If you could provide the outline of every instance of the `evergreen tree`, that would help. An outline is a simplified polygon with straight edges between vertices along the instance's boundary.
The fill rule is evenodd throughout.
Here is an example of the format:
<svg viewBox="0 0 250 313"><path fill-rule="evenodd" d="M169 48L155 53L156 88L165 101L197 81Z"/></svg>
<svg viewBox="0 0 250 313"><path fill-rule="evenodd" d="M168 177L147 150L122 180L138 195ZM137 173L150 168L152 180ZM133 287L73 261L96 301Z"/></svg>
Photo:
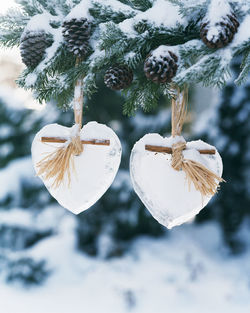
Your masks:
<svg viewBox="0 0 250 313"><path fill-rule="evenodd" d="M240 58L237 58L232 65L232 69L234 74L233 78L221 92L220 100L209 126L206 131L205 139L213 144L218 148L223 160L224 170L223 176L227 183L223 184L218 194L211 203L208 210L202 211L198 217L198 220L203 220L209 217L218 220L221 225L224 232L225 241L229 244L233 252L239 252L243 248L237 237L237 233L245 218L250 215L249 175L250 167L250 143L249 139L250 127L250 75L245 84L239 87L234 85L233 81L239 73L240 69Z"/></svg>
<svg viewBox="0 0 250 313"><path fill-rule="evenodd" d="M36 111L26 108L22 102L17 97L14 90L6 87L0 90L0 177L1 184L0 201L0 249L1 271L7 281L21 281L26 284L35 284L42 283L50 272L46 262L46 257L42 258L34 258L32 254L32 248L56 233L56 229L54 223L49 220L40 225L39 219L42 219L42 214L46 214L46 207L54 202L41 182L35 177L30 156L30 150L32 141L35 133L43 126L47 123L53 121L58 118L58 112L48 107L48 114L44 116L41 111ZM63 118L67 120L67 116Z"/></svg>

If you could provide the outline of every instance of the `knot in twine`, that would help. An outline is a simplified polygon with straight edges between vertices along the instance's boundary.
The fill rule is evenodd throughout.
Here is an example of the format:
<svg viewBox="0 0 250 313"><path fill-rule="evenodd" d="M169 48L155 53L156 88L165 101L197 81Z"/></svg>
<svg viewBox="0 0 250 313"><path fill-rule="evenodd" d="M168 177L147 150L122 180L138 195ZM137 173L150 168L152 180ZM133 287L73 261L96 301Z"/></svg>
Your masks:
<svg viewBox="0 0 250 313"><path fill-rule="evenodd" d="M74 156L80 155L83 151L83 146L80 137L78 129L78 133L70 138L62 147L56 148L53 152L49 153L40 161L36 165L38 169L38 176L42 175L45 180L50 179L54 179L52 186L54 188L58 188L64 180L65 173L68 178L68 186L70 186L71 180L71 170L75 171Z"/></svg>
<svg viewBox="0 0 250 313"><path fill-rule="evenodd" d="M178 171L180 171L182 169L183 159L183 150L185 150L186 146L186 142L179 142L172 145L172 162L171 164L174 169Z"/></svg>
<svg viewBox="0 0 250 313"><path fill-rule="evenodd" d="M179 171L181 170L185 172L188 183L190 189L192 182L196 190L200 192L202 196L210 196L216 194L219 183L224 181L221 177L216 174L208 169L200 163L189 159L184 159L183 152L186 148L186 142L181 141L176 143L172 147L172 161L171 165L175 170ZM188 96L187 91L186 86L182 94L178 88L177 93L176 99L172 99L172 135L173 137L181 135L182 129L186 115L187 111L187 100Z"/></svg>
<svg viewBox="0 0 250 313"><path fill-rule="evenodd" d="M82 145L79 133L78 135L71 138L71 141L68 146L72 146L69 148L72 149L72 153L75 157L76 156L80 155L83 151L83 143Z"/></svg>

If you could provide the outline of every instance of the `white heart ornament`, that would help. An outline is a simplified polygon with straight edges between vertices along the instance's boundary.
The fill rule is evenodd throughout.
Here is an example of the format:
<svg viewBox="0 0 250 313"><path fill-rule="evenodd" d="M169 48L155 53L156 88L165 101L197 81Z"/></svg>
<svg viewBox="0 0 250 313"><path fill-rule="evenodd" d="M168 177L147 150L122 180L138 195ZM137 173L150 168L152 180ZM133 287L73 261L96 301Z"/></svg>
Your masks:
<svg viewBox="0 0 250 313"><path fill-rule="evenodd" d="M70 185L66 174L63 181L58 187L53 187L53 179L45 179L43 174L39 176L43 181L46 187L50 193L61 205L75 214L78 214L92 206L107 190L113 182L119 168L121 157L121 145L119 139L112 129L103 124L95 122L90 122L84 125L80 132L80 136L81 140L110 140L110 146L86 144L82 153L74 158L75 171L72 170ZM72 128L65 127L57 124L50 124L41 129L36 135L32 144L32 160L36 173L38 173L37 163L43 159L47 155L63 145L60 143L45 143L41 141L41 137L56 137L70 139Z"/></svg>
<svg viewBox="0 0 250 313"><path fill-rule="evenodd" d="M147 134L135 144L131 153L130 162L130 173L133 186L136 193L155 219L160 223L170 229L175 226L179 225L189 220L199 213L202 208L204 208L213 196L202 196L200 192L195 189L193 183L189 186L184 172L174 170L171 165L171 154L161 153L156 153L145 150L145 145L150 145L170 147L175 143L179 141L184 141L183 137L174 137L164 138L158 134ZM183 152L184 158L199 162L207 168L221 177L223 168L221 157L217 151L214 147L200 140L187 143L186 148ZM210 149L215 149L216 151L215 155L201 155L197 150Z"/></svg>

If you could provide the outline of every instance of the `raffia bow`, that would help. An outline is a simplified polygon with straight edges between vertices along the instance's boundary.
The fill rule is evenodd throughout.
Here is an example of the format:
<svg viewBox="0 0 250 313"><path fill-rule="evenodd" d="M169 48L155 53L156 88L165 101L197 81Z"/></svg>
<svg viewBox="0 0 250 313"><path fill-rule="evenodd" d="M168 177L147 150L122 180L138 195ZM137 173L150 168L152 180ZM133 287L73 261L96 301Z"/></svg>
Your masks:
<svg viewBox="0 0 250 313"><path fill-rule="evenodd" d="M194 185L195 189L199 191L203 196L210 196L216 193L220 182L224 182L224 180L216 174L208 169L203 165L198 162L188 159L184 159L183 152L186 148L186 141L181 141L176 143L172 147L172 162L171 164L174 169L178 171L182 170L185 172L188 183L190 188L192 182ZM187 103L188 93L186 87L182 93L177 88L177 94L175 99L172 99L172 135L173 137L182 135L181 134L187 111Z"/></svg>
<svg viewBox="0 0 250 313"><path fill-rule="evenodd" d="M69 141L65 143L62 147L57 148L52 152L48 154L39 162L36 165L38 170L37 176L43 175L45 179L54 179L52 186L54 188L58 188L61 184L66 174L68 178L68 186L71 182L71 169L75 170L74 161L74 157L80 155L83 151L83 145L82 145L79 133L75 136L71 137Z"/></svg>

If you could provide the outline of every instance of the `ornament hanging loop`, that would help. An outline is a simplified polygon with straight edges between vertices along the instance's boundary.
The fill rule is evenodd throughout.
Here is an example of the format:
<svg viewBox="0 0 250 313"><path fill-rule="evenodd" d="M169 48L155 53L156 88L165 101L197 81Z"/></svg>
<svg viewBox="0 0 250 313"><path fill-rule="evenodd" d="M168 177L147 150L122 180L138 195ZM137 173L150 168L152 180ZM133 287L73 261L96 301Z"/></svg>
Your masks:
<svg viewBox="0 0 250 313"><path fill-rule="evenodd" d="M74 97L74 101L73 105L74 109L74 113L75 123L79 125L80 130L82 126L83 103L84 96L83 93L83 77L79 77L76 82L75 86ZM76 68L78 67L81 61L82 60L78 57L77 56L76 63Z"/></svg>
<svg viewBox="0 0 250 313"><path fill-rule="evenodd" d="M186 84L183 90L184 91L180 91L179 87L174 87L175 93L175 97L172 98L172 120L171 118L172 126L172 135L173 137L177 136L181 136L183 125L184 124L187 113L188 92L188 88Z"/></svg>
<svg viewBox="0 0 250 313"><path fill-rule="evenodd" d="M73 105L74 109L74 114L75 124L79 126L78 127L76 135L72 139L72 143L74 147L74 151L76 151L72 154L76 156L79 155L83 152L83 146L81 142L80 135L80 131L82 127L83 104L84 97L83 88L83 77L79 77L76 82L75 86L74 95L74 101ZM78 56L76 59L76 68L78 67L81 61L81 60Z"/></svg>

